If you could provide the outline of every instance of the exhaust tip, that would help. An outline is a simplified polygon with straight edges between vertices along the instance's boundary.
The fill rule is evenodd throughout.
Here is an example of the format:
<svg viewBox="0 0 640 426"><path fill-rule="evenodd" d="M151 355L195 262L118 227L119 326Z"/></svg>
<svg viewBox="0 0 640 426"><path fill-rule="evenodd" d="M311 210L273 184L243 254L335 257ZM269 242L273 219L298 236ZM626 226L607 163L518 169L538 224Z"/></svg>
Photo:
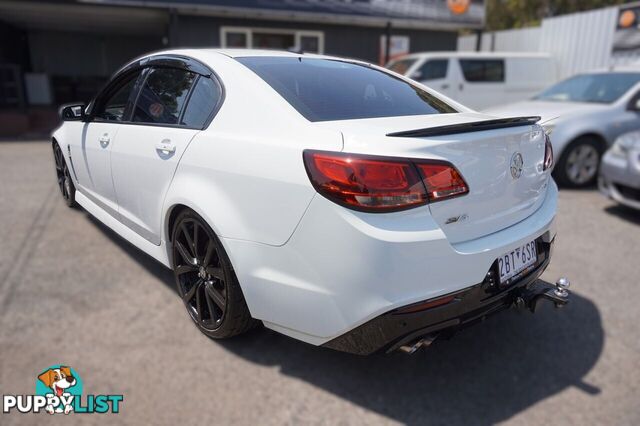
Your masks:
<svg viewBox="0 0 640 426"><path fill-rule="evenodd" d="M397 350L404 353L409 354L413 354L421 348L425 348L431 345L435 340L437 336L435 335L429 335L431 336L426 336L416 340L409 344L400 346Z"/></svg>

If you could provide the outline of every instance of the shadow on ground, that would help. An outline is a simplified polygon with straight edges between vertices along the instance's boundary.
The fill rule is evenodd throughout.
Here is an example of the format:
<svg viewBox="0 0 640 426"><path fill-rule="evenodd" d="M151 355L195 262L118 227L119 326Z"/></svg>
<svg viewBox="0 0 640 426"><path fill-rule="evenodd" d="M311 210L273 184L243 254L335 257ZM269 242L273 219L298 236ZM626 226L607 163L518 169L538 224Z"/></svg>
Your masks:
<svg viewBox="0 0 640 426"><path fill-rule="evenodd" d="M251 362L268 366L279 366L281 373L305 381L362 407L403 423L412 424L491 424L508 419L538 402L572 386L589 394L598 394L601 390L583 381L583 377L594 367L603 349L604 334L598 309L590 300L574 293L568 306L558 311L544 304L535 315L525 312L507 311L490 318L485 322L463 331L450 340L436 342L428 349L411 356L400 353L362 357L311 346L262 328L229 340L211 342ZM175 289L172 273L125 241L96 220L91 220L119 246L170 288Z"/></svg>
<svg viewBox="0 0 640 426"><path fill-rule="evenodd" d="M606 207L605 210L608 213L619 218L627 221L633 224L640 225L640 211L621 205L611 205L613 206Z"/></svg>

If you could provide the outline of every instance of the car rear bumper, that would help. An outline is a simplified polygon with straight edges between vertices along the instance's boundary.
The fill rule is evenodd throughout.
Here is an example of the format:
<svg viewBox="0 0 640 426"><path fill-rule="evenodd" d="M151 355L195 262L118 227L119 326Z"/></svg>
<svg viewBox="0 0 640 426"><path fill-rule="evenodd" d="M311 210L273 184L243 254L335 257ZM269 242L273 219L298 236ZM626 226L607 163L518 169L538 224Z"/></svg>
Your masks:
<svg viewBox="0 0 640 426"><path fill-rule="evenodd" d="M493 314L511 307L522 289L546 285L536 281L549 264L552 242L548 243L539 240L538 245L539 260L535 269L514 283L505 288L500 288L499 284L491 277L496 275L497 262L492 267L482 282L453 294L395 309L377 317L322 345L328 348L361 355L366 355L383 350L390 352L422 337L449 335L478 322Z"/></svg>
<svg viewBox="0 0 640 426"><path fill-rule="evenodd" d="M550 244L556 234L554 220L557 201L557 186L550 180L544 201L537 211L525 219L507 228L473 240L451 244L430 214L428 206L391 214L374 214L351 211L337 205L318 195L313 200L289 241L278 247L243 240L221 239L233 264L252 316L264 322L267 327L315 345L325 344L394 309L471 288L483 282L487 273L498 257L534 239Z"/></svg>

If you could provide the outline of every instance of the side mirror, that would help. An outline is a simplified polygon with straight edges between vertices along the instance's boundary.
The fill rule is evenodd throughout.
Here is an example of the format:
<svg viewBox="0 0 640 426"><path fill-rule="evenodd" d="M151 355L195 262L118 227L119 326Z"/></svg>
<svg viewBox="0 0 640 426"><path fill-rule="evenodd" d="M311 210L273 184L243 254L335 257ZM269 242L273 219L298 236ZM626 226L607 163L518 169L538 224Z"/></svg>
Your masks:
<svg viewBox="0 0 640 426"><path fill-rule="evenodd" d="M86 106L83 104L73 104L69 105L63 105L60 109L60 116L63 121L85 121L86 117L85 110Z"/></svg>
<svg viewBox="0 0 640 426"><path fill-rule="evenodd" d="M637 99L632 100L629 106L629 109L633 111L637 111L640 112L640 97L636 98Z"/></svg>

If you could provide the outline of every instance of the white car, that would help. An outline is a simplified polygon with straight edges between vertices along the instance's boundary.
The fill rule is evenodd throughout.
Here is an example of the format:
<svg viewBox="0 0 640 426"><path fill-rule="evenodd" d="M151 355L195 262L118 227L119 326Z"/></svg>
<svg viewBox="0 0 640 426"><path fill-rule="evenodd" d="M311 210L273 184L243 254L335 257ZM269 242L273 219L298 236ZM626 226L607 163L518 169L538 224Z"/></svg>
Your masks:
<svg viewBox="0 0 640 426"><path fill-rule="evenodd" d="M506 104L526 99L536 94L557 80L554 60L549 54L539 53L479 52L423 52L404 56L389 63L387 68L413 79L475 110L479 110L493 106Z"/></svg>
<svg viewBox="0 0 640 426"><path fill-rule="evenodd" d="M176 50L145 56L123 67L89 105L63 107L64 124L52 134L59 184L69 206L76 202L134 245L174 270L178 291L194 323L207 335L219 339L241 333L256 323L309 343L360 354L399 348L409 351L515 302L532 309L544 297L561 306L567 301L564 281L557 288L536 280L548 264L554 239L557 187L551 178L552 152L536 117L490 120L398 75L366 63L323 56L256 50Z"/></svg>
<svg viewBox="0 0 640 426"><path fill-rule="evenodd" d="M554 176L559 183L569 187L583 187L593 185L597 179L600 162L603 154L619 135L635 130L640 130L640 68L621 68L612 71L584 73L555 84L530 100L488 109L483 112L494 116L537 115L542 117L541 122L550 136L557 160Z"/></svg>

